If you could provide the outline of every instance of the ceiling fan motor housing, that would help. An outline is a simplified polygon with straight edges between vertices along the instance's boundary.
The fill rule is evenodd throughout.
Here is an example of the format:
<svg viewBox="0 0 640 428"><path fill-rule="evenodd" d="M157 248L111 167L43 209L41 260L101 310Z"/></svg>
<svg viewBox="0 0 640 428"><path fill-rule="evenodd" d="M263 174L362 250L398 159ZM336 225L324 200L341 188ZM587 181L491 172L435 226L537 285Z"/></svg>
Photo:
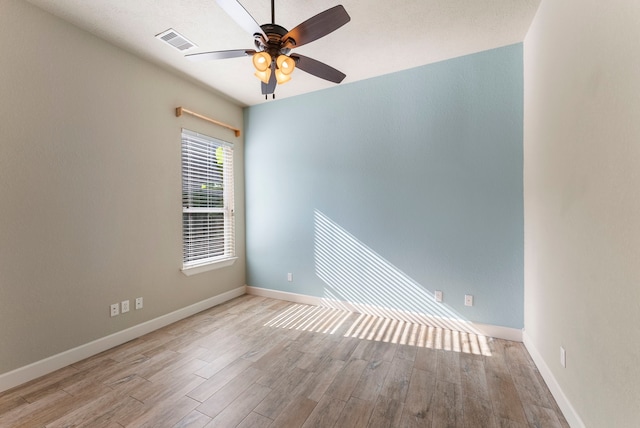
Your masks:
<svg viewBox="0 0 640 428"><path fill-rule="evenodd" d="M295 41L289 37L287 40L287 47L283 46L283 42L282 37L288 33L288 30L283 27L276 24L265 24L260 26L269 38L265 43L262 36L258 34L254 35L255 40L254 41L257 51L265 51L274 59L281 54L287 55L291 50L289 46L290 44L295 45Z"/></svg>

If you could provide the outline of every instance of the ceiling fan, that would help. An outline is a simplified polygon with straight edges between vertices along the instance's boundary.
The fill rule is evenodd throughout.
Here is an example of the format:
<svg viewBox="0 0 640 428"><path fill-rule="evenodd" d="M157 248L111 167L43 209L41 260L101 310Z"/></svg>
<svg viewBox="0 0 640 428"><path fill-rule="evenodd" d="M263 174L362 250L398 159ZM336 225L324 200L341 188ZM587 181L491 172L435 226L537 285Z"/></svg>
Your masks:
<svg viewBox="0 0 640 428"><path fill-rule="evenodd" d="M291 79L291 74L296 67L317 77L339 84L347 75L328 65L314 59L295 53L290 53L292 49L314 41L336 30L350 21L350 17L342 5L335 6L308 19L289 31L275 23L274 0L271 0L271 13L272 23L259 25L237 0L216 0L218 4L237 24L254 37L255 49L240 49L208 52L185 55L189 60L199 61L224 59L248 56L252 56L254 66L256 70L255 75L262 81L261 86L262 93L266 98L271 93L275 99L275 89L277 85L285 83Z"/></svg>

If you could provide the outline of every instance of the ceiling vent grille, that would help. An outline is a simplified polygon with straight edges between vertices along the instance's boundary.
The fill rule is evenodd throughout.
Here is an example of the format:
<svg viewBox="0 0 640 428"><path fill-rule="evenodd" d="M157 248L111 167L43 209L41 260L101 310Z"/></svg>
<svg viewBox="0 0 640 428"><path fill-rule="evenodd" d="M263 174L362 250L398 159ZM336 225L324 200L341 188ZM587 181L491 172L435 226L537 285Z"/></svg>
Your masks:
<svg viewBox="0 0 640 428"><path fill-rule="evenodd" d="M196 47L196 45L185 37L180 34L176 31L172 29L169 29L155 36L157 38L167 43L180 51L185 51L194 47Z"/></svg>

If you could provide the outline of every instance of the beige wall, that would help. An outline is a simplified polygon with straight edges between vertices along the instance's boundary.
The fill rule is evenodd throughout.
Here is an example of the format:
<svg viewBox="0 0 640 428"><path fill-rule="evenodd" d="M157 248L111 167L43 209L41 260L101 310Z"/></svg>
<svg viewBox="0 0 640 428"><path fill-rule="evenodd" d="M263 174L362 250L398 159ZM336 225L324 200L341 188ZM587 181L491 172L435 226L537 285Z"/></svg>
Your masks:
<svg viewBox="0 0 640 428"><path fill-rule="evenodd" d="M242 141L226 130L191 117L175 118L174 110L179 104L241 128L242 109L189 82L147 63L20 0L0 0L0 375L7 372L241 286L245 285L243 152ZM237 247L239 259L232 267L188 277L180 272L182 259L180 149L180 130L184 127L236 143ZM143 295L145 309L109 318L109 304Z"/></svg>
<svg viewBox="0 0 640 428"><path fill-rule="evenodd" d="M587 427L637 427L640 414L640 2L627 0L604 2L573 0L543 0L525 42L524 196L525 204L525 335L534 351L539 353L569 402ZM567 368L561 368L560 346L567 350Z"/></svg>

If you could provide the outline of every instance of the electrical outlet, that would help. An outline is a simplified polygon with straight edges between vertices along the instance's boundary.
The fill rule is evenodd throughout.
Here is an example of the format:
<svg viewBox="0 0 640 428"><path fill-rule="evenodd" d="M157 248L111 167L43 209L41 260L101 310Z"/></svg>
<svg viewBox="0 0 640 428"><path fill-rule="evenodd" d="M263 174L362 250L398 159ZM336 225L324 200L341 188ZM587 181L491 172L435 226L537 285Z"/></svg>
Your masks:
<svg viewBox="0 0 640 428"><path fill-rule="evenodd" d="M117 303L115 304L111 304L110 307L110 316L113 317L118 316L119 314L119 304Z"/></svg>
<svg viewBox="0 0 640 428"><path fill-rule="evenodd" d="M126 300L121 302L121 313L124 313L129 312L130 308L130 304L129 300Z"/></svg>
<svg viewBox="0 0 640 428"><path fill-rule="evenodd" d="M560 362L562 366L562 367L566 368L566 352L564 348L562 347L560 347Z"/></svg>
<svg viewBox="0 0 640 428"><path fill-rule="evenodd" d="M464 302L465 306L473 306L473 295L465 295L465 297Z"/></svg>
<svg viewBox="0 0 640 428"><path fill-rule="evenodd" d="M436 290L434 294L435 294L435 301L438 302L442 302L443 300L443 292L440 290Z"/></svg>
<svg viewBox="0 0 640 428"><path fill-rule="evenodd" d="M139 297L135 299L135 309L138 310L143 308L143 298L141 297Z"/></svg>
<svg viewBox="0 0 640 428"><path fill-rule="evenodd" d="M288 282L292 282L293 281L293 277L292 273L289 273L288 272L287 277Z"/></svg>

